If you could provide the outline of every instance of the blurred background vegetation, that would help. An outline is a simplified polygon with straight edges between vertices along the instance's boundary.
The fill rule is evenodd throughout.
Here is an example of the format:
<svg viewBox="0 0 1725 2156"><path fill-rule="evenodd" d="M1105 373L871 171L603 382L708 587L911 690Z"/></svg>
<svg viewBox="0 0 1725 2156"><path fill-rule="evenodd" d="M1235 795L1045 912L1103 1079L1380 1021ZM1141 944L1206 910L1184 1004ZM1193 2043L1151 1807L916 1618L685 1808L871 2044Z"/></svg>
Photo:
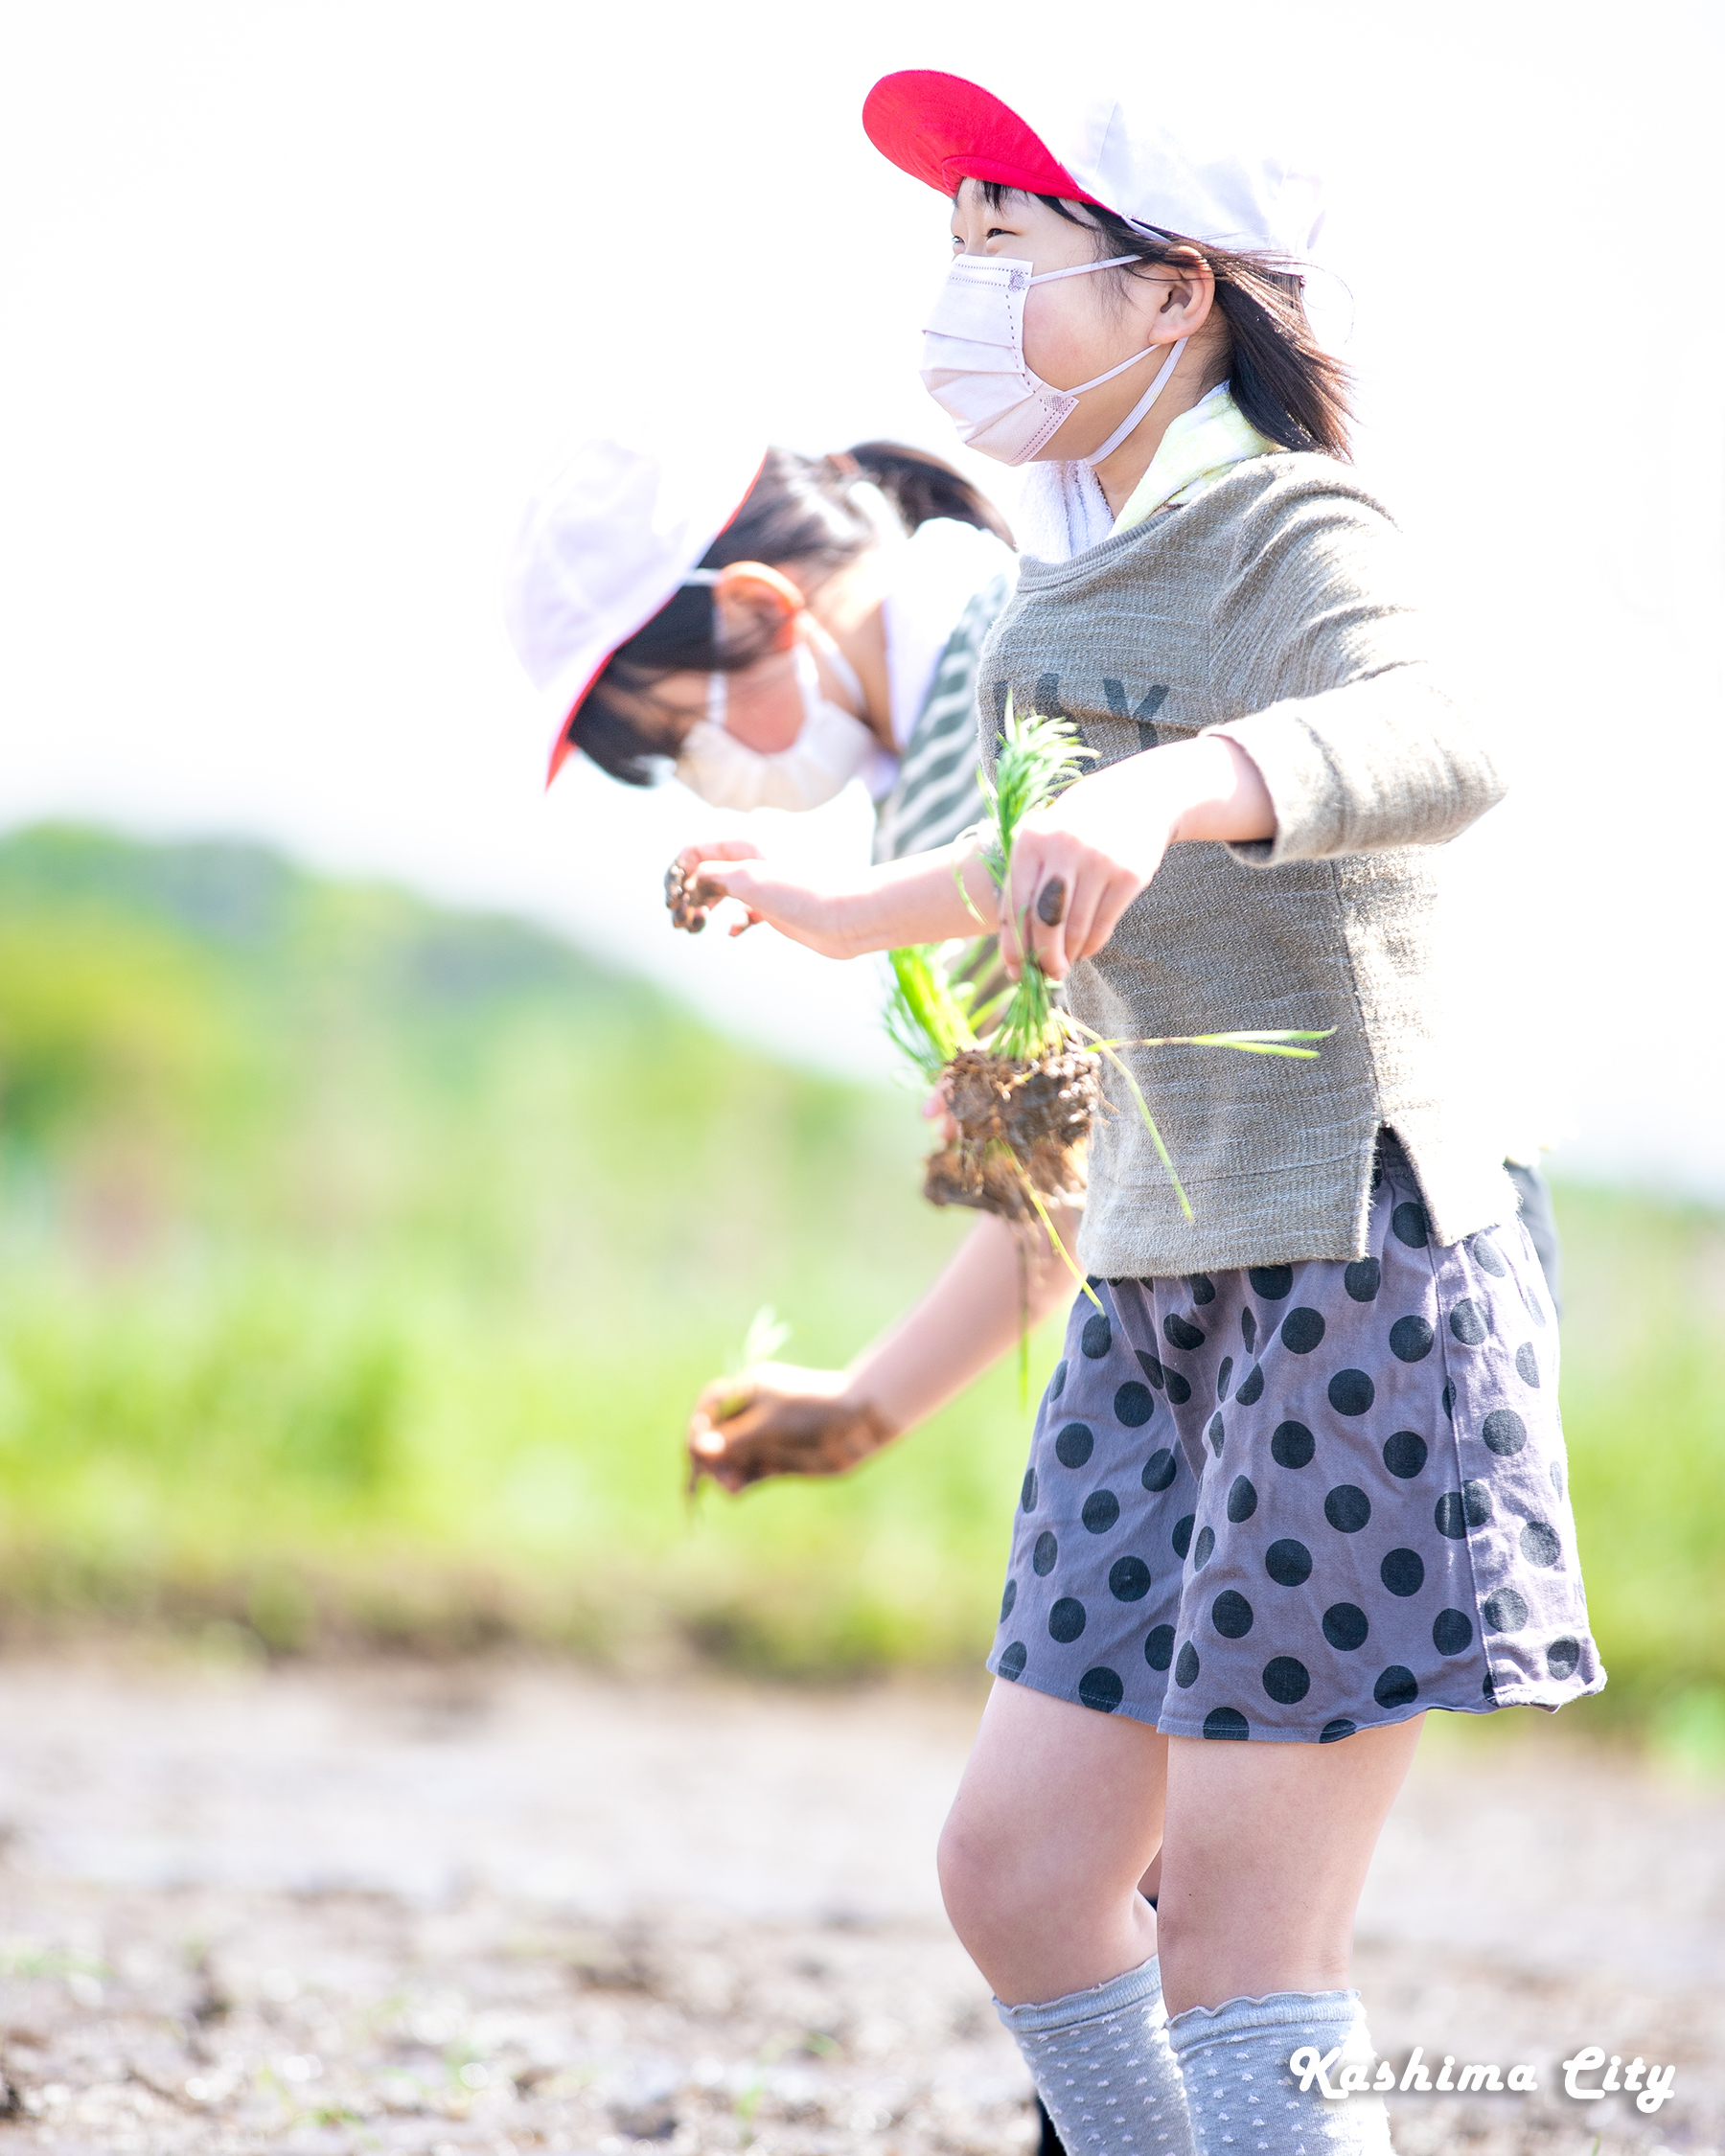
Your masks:
<svg viewBox="0 0 1725 2156"><path fill-rule="evenodd" d="M519 923L437 910L391 890L315 879L251 846L137 844L81 829L35 828L0 842L0 1627L14 1640L105 1624L181 1631L229 1652L284 1654L383 1643L448 1653L519 1638L642 1668L693 1653L788 1676L974 1664L988 1640L1029 1419L1004 1368L904 1445L842 1484L768 1487L738 1503L682 1496L681 1427L699 1386L731 1365L756 1305L770 1301L795 1325L789 1360L840 1362L919 1287L964 1230L915 1198L924 1133L912 1097L816 1079L725 1042L659 995ZM1725 1747L1725 1222L1698 1208L1559 1186L1567 1256L1564 1405L1592 1609L1613 1684L1578 1712L1598 1727L1654 1728L1690 1752ZM1035 1387L1057 1344L1037 1341Z"/></svg>

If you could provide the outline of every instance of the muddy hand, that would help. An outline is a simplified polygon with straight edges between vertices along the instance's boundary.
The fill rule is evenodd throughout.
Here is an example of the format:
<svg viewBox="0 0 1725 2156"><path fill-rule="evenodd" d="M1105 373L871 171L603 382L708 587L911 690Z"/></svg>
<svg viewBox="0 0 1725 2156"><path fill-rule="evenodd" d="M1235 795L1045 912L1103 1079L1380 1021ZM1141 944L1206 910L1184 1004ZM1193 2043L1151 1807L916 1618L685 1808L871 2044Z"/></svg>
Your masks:
<svg viewBox="0 0 1725 2156"><path fill-rule="evenodd" d="M674 861L664 878L665 901L674 927L694 935L701 933L705 927L710 907L724 895L705 879L690 880L679 862Z"/></svg>
<svg viewBox="0 0 1725 2156"><path fill-rule="evenodd" d="M843 1372L802 1371L770 1364L741 1377L718 1380L703 1392L691 1418L688 1438L691 1488L708 1475L732 1494L760 1480L782 1475L823 1476L843 1474L889 1441L895 1431L877 1408L845 1395Z"/></svg>

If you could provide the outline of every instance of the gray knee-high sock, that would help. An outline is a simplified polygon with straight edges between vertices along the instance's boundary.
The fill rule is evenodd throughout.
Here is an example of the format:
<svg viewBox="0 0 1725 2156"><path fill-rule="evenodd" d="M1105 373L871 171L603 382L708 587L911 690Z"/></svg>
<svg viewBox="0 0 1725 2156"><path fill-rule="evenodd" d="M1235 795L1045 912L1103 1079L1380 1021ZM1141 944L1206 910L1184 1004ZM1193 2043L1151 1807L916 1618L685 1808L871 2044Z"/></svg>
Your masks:
<svg viewBox="0 0 1725 2156"><path fill-rule="evenodd" d="M1184 2079L1191 2126L1199 2156L1391 2156L1388 2122L1381 2097L1360 2093L1326 2097L1350 2065L1356 2084L1369 2078L1373 2055L1358 1993L1341 1990L1317 1993L1283 1992L1184 2011L1168 2024L1169 2040ZM1299 2073L1290 2069L1291 2057L1308 2051Z"/></svg>
<svg viewBox="0 0 1725 2156"><path fill-rule="evenodd" d="M1157 1959L1094 1988L1045 2003L1008 2007L996 2002L998 2015L1018 2043L1069 2156L1195 2156L1180 2072L1170 2049Z"/></svg>

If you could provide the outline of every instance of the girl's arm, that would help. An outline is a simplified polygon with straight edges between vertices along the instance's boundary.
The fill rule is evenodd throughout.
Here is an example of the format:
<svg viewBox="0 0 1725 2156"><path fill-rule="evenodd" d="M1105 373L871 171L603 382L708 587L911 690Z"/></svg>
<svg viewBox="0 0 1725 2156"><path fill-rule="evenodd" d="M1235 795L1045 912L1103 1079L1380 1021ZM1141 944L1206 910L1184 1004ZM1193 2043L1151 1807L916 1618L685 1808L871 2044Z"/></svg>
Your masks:
<svg viewBox="0 0 1725 2156"><path fill-rule="evenodd" d="M1074 1291L1071 1273L1045 1240L1021 1265L1021 1240L1008 1225L985 1215L921 1299L842 1371L813 1370L768 1364L707 1387L691 1416L688 1439L692 1464L733 1492L774 1474L840 1474L936 1411L1017 1342L1025 1312L1032 1326L1066 1303ZM1062 1207L1052 1213L1055 1227L1070 1250L1079 1214Z"/></svg>
<svg viewBox="0 0 1725 2156"><path fill-rule="evenodd" d="M1149 883L1171 842L1247 841L1272 837L1276 828L1269 794L1250 755L1225 736L1208 735L1139 753L1075 783L1049 807L1023 820L1013 849L1010 907L1004 909L974 845L965 841L842 878L789 877L762 859L681 857L697 898L730 896L790 937L834 957L968 935L999 925L1007 970L1018 973L1020 928L1047 975L1056 979L1105 944L1123 911Z"/></svg>

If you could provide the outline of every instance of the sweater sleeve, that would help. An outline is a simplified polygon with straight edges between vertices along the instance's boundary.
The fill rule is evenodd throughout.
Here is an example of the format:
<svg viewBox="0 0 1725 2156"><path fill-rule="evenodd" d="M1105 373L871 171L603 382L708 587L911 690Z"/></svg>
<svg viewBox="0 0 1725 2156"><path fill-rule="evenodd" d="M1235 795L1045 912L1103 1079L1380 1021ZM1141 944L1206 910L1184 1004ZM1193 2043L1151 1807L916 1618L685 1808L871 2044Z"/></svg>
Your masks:
<svg viewBox="0 0 1725 2156"><path fill-rule="evenodd" d="M1236 859L1261 865L1445 842L1500 800L1506 787L1479 720L1445 695L1433 663L1422 617L1410 601L1402 538L1379 505L1325 459L1292 457L1243 522L1233 571L1212 616L1211 686L1222 700L1248 714L1211 729L1238 743L1261 772L1276 814L1275 837L1231 846Z"/></svg>

